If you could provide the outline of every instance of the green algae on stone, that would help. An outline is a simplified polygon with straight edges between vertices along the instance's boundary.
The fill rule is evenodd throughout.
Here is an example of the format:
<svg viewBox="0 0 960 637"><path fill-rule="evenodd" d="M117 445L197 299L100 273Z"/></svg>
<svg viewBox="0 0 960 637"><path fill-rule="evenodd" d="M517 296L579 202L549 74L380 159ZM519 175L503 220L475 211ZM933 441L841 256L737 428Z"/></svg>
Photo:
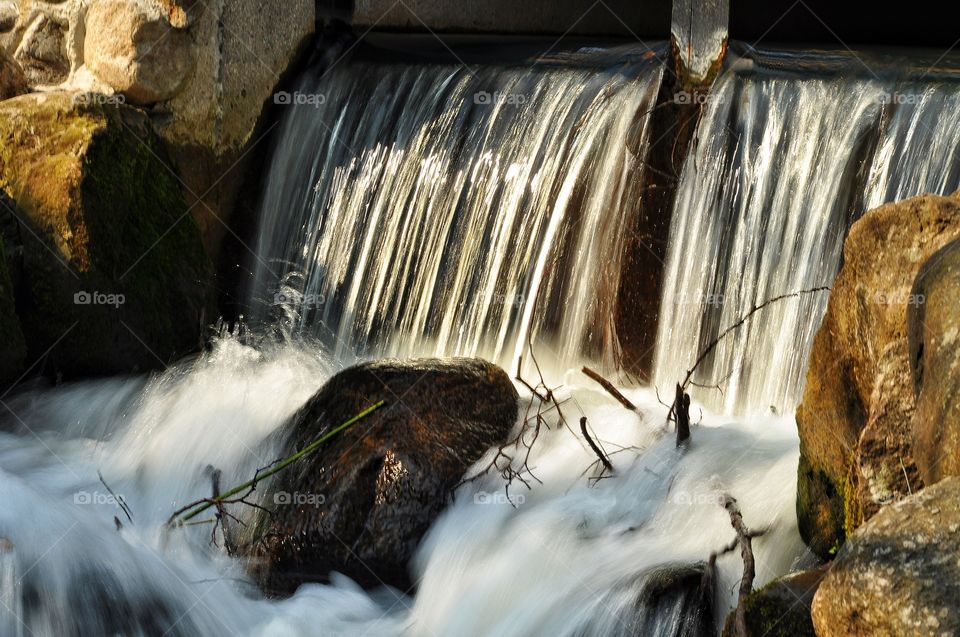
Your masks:
<svg viewBox="0 0 960 637"><path fill-rule="evenodd" d="M132 108L99 103L88 96L63 93L24 96L0 104L0 184L17 203L17 211L3 211L6 239L22 248L16 306L29 349L28 359L44 359L44 371L71 376L123 372L158 367L198 346L203 322L209 320L208 291L212 268L163 147L144 114Z"/></svg>

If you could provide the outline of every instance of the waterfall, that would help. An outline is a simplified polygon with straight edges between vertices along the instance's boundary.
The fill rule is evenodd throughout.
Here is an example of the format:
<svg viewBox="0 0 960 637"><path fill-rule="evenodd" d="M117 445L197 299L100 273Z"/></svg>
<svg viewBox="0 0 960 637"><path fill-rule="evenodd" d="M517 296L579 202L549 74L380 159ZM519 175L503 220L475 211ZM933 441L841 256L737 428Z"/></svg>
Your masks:
<svg viewBox="0 0 960 637"><path fill-rule="evenodd" d="M655 383L664 388L682 380L701 352L726 328L767 299L788 293L830 285L839 268L844 238L851 222L869 207L927 192L948 193L960 186L960 117L944 117L957 111L960 89L956 82L835 78L803 79L791 75L730 73L715 86L683 170L673 214L656 349ZM827 293L784 300L755 314L746 325L726 336L697 370L693 392L701 402L730 413L764 411L791 412L799 402L814 335L826 309ZM860 176L863 164L869 167L868 176Z"/></svg>
<svg viewBox="0 0 960 637"><path fill-rule="evenodd" d="M348 63L317 78L307 75L291 99L295 104L286 116L265 189L256 251L254 308L291 300L296 307L295 330L321 338L340 359L364 355L479 355L511 366L530 337L552 348L557 359L576 359L583 351L599 356L617 346L611 317L618 283L621 237L639 202L639 174L645 157L648 115L659 85L660 65L630 50L615 54L591 51L515 66L465 67L461 66Z"/></svg>
<svg viewBox="0 0 960 637"><path fill-rule="evenodd" d="M949 194L960 188L960 117L949 116L960 112L960 86L955 82L941 81L922 82L912 81L897 84L893 91L884 95L883 99L892 113L873 162L865 197L866 209L924 193Z"/></svg>

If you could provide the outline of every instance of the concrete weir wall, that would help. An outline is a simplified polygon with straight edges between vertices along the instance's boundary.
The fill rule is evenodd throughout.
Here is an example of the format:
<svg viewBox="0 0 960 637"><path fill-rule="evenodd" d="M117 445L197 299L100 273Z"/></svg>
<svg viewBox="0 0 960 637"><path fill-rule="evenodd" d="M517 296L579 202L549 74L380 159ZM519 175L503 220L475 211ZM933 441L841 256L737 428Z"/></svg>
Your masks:
<svg viewBox="0 0 960 637"><path fill-rule="evenodd" d="M605 0L598 2L585 2L581 0L491 0L466 2L460 0L358 0L354 4L352 22L355 30L404 31L422 32L428 30L441 33L541 34L636 37L664 39L670 31L672 1Z"/></svg>

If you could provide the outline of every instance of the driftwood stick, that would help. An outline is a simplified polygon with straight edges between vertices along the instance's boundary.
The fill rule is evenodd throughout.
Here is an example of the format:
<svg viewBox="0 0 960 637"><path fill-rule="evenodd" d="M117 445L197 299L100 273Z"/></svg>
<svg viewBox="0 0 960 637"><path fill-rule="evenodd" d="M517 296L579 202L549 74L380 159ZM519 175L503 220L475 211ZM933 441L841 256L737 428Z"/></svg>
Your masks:
<svg viewBox="0 0 960 637"><path fill-rule="evenodd" d="M684 388L677 383L674 406L674 410L676 419L676 446L679 447L688 444L690 439L690 417L689 412L690 400L690 396L684 392Z"/></svg>
<svg viewBox="0 0 960 637"><path fill-rule="evenodd" d="M587 427L587 417L584 416L580 418L580 424L581 432L591 448L607 471L613 472L613 468L612 464L594 440L589 435Z"/></svg>
<svg viewBox="0 0 960 637"><path fill-rule="evenodd" d="M628 399L611 383L597 372L584 365L582 372L600 385L612 396L626 408L632 411L637 411L636 406Z"/></svg>
<svg viewBox="0 0 960 637"><path fill-rule="evenodd" d="M752 539L756 535L751 533L745 524L735 498L729 495L724 495L723 504L730 517L731 523L737 535L737 540L740 545L744 567L740 585L734 625L737 636L746 637L745 608L746 599L752 591L752 587L755 576L755 560L752 548Z"/></svg>

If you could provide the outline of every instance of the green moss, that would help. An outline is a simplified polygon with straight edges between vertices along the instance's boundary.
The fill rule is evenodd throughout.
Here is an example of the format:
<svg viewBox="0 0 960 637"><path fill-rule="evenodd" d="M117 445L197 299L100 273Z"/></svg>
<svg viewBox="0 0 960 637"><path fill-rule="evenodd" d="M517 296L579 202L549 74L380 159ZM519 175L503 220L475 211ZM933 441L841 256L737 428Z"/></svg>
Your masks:
<svg viewBox="0 0 960 637"><path fill-rule="evenodd" d="M801 536L813 552L822 558L829 559L835 547L842 545L846 536L846 509L851 490L846 480L835 480L823 469L812 466L801 444L801 453L798 468L797 513L798 525Z"/></svg>
<svg viewBox="0 0 960 637"><path fill-rule="evenodd" d="M157 367L197 347L203 322L212 318L208 302L212 268L164 148L143 113L127 107L78 104L68 95L54 93L45 97L25 96L0 105L0 183L6 185L23 212L12 225L18 229L10 239L23 246L23 277L15 298L32 358L44 356L51 368L46 371L74 375L118 372ZM76 304L75 294L95 292L124 300L119 304ZM44 352L56 343L48 357Z"/></svg>
<svg viewBox="0 0 960 637"><path fill-rule="evenodd" d="M751 637L815 637L810 609L805 603L798 603L796 597L785 591L780 590L780 584L776 581L752 593L745 602L745 614L747 635ZM733 629L735 610L727 618L723 632L724 637L736 635Z"/></svg>

